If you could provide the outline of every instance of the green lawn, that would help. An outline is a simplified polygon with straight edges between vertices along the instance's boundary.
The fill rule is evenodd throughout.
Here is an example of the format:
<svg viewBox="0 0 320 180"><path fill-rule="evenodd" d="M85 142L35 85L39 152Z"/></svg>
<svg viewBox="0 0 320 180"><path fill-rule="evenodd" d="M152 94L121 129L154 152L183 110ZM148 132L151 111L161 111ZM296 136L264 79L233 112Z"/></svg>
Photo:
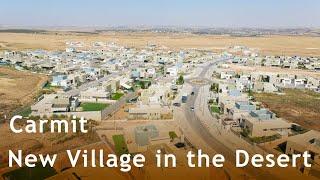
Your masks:
<svg viewBox="0 0 320 180"><path fill-rule="evenodd" d="M82 110L85 111L100 111L106 108L107 106L108 108L108 104L100 103L81 103L80 107L82 107Z"/></svg>
<svg viewBox="0 0 320 180"><path fill-rule="evenodd" d="M114 135L113 137L112 135L113 142L114 140L115 148L117 155L127 154L129 153L125 139L123 135Z"/></svg>
<svg viewBox="0 0 320 180"><path fill-rule="evenodd" d="M120 93L116 92L118 93L113 93L111 97L112 100L118 100L125 94L121 93Z"/></svg>
<svg viewBox="0 0 320 180"><path fill-rule="evenodd" d="M220 110L218 106L211 106L211 111L215 113L219 113L220 115Z"/></svg>
<svg viewBox="0 0 320 180"><path fill-rule="evenodd" d="M33 180L40 180L48 178L57 174L57 173L54 168L50 167L51 166L43 167L42 165L39 161L34 168L22 167L18 169L8 172L2 175L3 178L5 179L20 180L18 179Z"/></svg>

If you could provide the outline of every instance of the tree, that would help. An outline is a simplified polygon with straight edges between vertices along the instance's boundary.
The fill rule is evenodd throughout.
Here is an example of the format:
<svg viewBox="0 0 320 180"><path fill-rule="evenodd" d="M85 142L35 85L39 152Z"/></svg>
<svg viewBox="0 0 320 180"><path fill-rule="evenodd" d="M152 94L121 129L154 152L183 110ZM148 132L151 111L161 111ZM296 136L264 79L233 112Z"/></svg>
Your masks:
<svg viewBox="0 0 320 180"><path fill-rule="evenodd" d="M217 83L213 83L210 88L211 91L218 93L219 88L219 84Z"/></svg>
<svg viewBox="0 0 320 180"><path fill-rule="evenodd" d="M165 75L165 70L164 66L161 66L160 69L160 73L163 75Z"/></svg>
<svg viewBox="0 0 320 180"><path fill-rule="evenodd" d="M248 95L249 97L253 97L253 95L254 95L252 90L249 86Z"/></svg>
<svg viewBox="0 0 320 180"><path fill-rule="evenodd" d="M142 89L146 89L145 84L145 82L141 81L140 80L140 85Z"/></svg>
<svg viewBox="0 0 320 180"><path fill-rule="evenodd" d="M184 84L184 79L182 75L180 75L176 83L177 85L181 85Z"/></svg>

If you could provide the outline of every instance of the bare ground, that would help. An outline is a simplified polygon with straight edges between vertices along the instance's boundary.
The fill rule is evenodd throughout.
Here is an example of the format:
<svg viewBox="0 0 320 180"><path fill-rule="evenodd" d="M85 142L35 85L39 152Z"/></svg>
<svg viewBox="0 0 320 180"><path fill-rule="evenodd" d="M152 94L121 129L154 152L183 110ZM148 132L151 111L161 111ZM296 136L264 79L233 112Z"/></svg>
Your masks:
<svg viewBox="0 0 320 180"><path fill-rule="evenodd" d="M281 117L287 120L298 124L308 129L320 130L320 94L310 91L306 90L288 89L284 90L285 95L280 95L269 93L258 93L254 94L256 100L262 102L264 106L265 106L277 114L277 116Z"/></svg>
<svg viewBox="0 0 320 180"><path fill-rule="evenodd" d="M235 37L223 35L197 35L185 33L153 33L149 32L141 33L113 32L93 34L62 32L51 32L42 34L20 33L0 33L0 50L10 49L11 50L36 49L59 50L65 50L65 41L81 41L90 45L94 41L115 42L126 46L137 47L137 48L146 46L148 44L155 44L175 49L188 48L197 48L217 51L221 51L226 47L237 45L242 45L260 50L263 54L274 55L290 55L313 56L320 56L320 37L302 36L274 36L252 37Z"/></svg>
<svg viewBox="0 0 320 180"><path fill-rule="evenodd" d="M47 76L40 75L27 72L23 72L14 70L13 69L0 67L0 100L1 98L0 105L0 117L3 118L3 115L8 115L18 108L20 108L33 102L34 98L37 94L40 89L42 84L47 81Z"/></svg>

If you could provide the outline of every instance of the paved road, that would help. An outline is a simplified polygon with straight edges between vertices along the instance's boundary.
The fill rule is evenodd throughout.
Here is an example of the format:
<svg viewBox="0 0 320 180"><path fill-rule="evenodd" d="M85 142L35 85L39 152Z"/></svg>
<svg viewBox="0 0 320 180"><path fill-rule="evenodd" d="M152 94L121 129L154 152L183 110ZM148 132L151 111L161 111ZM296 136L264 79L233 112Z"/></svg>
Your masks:
<svg viewBox="0 0 320 180"><path fill-rule="evenodd" d="M209 146L217 152L222 154L225 156L226 160L234 164L235 164L235 152L228 147L218 139L220 137L215 137L209 132L208 128L203 125L194 111L192 111L190 107L194 107L196 112L198 108L207 108L205 107L196 107L195 108L196 103L196 99L199 97L199 93L201 93L200 89L202 85L195 84L193 83L189 80L185 81L192 83L194 95L190 95L188 100L183 110L187 121L189 124L193 129L207 144ZM270 173L266 172L261 169L257 169L248 166L248 167L244 169L246 173L247 173L253 177L264 179L268 179L273 176ZM205 75L206 77L207 72L212 66L216 65L221 62L222 62L228 59L222 59L209 64L210 65L204 66L203 70L199 75L198 77L192 78L193 79L205 79L206 81ZM278 178L274 178L272 179L276 179Z"/></svg>
<svg viewBox="0 0 320 180"><path fill-rule="evenodd" d="M183 106L183 112L185 115L185 120L195 133L199 135L204 142L212 149L216 152L224 155L227 161L235 165L235 148L241 148L245 150L250 154L254 153L265 154L263 150L249 144L245 144L245 142L236 136L223 132L223 129L220 133L215 127L210 126L206 123L202 122L207 122L213 119L207 107L206 100L207 100L208 92L206 94L205 88L210 88L208 83L205 87L202 83L201 85L191 82L194 95L190 95L188 100L185 106ZM291 177L301 179L305 177L294 168L280 168L275 169L261 168L255 168L252 166L248 166L243 169L246 174L257 179L287 179ZM202 72L194 79L206 79L210 77L209 70L221 62L228 60L229 59L221 59L212 63L206 64L203 68ZM193 112L190 107L195 107ZM237 142L237 144L231 143L233 142ZM208 81L209 84L212 81ZM188 80L185 82L190 82ZM211 133L214 131L216 133ZM307 178L311 178L310 176Z"/></svg>

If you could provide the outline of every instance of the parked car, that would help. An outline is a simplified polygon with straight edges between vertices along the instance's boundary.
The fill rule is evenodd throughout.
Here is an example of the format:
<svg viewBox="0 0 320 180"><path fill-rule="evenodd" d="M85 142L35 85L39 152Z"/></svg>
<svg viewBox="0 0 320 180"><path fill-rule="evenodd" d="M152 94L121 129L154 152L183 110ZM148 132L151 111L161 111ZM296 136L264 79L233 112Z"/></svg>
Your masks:
<svg viewBox="0 0 320 180"><path fill-rule="evenodd" d="M181 99L182 103L186 103L188 98L188 96L185 92L185 94L183 94Z"/></svg>
<svg viewBox="0 0 320 180"><path fill-rule="evenodd" d="M180 107L181 105L181 103L175 102L177 103L173 103L173 106Z"/></svg>

